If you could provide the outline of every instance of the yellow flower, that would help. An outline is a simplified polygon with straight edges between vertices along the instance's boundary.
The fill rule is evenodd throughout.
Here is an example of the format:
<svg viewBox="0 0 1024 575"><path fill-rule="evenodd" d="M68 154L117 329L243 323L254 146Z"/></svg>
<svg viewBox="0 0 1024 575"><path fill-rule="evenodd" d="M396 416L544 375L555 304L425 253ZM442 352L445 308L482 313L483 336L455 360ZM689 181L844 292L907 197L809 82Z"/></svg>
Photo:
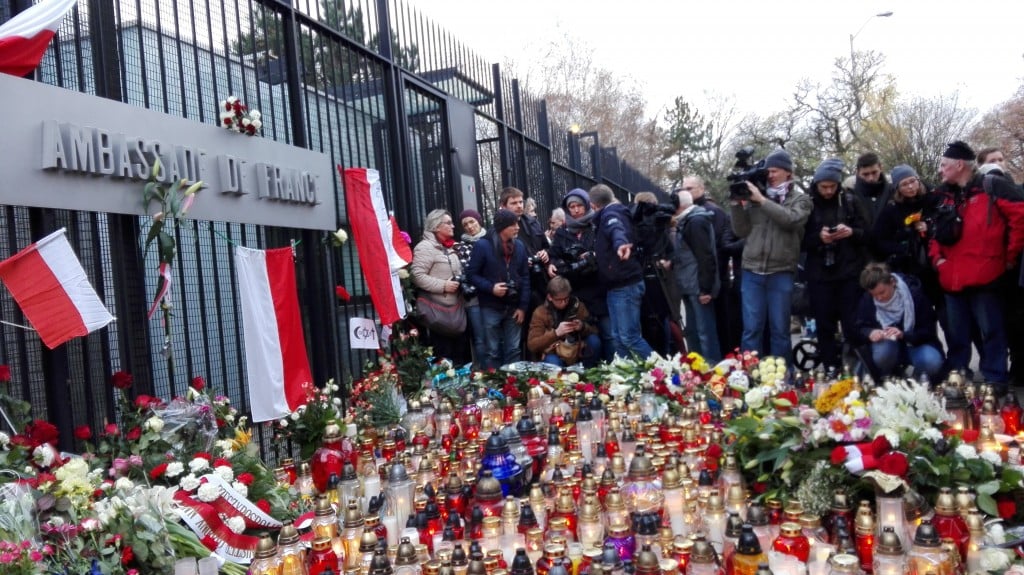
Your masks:
<svg viewBox="0 0 1024 575"><path fill-rule="evenodd" d="M240 427L236 429L234 441L236 451L241 451L244 447L250 443L252 434L251 432Z"/></svg>
<svg viewBox="0 0 1024 575"><path fill-rule="evenodd" d="M843 404L843 399L849 394L853 387L853 381L849 379L844 379L837 382L830 386L828 390L821 394L815 402L815 409L821 414L827 414Z"/></svg>

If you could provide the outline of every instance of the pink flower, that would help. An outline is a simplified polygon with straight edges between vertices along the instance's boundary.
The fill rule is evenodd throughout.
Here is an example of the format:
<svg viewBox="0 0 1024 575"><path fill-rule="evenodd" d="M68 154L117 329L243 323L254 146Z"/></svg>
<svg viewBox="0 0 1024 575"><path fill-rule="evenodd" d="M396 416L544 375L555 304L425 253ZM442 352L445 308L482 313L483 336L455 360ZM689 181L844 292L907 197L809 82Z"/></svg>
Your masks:
<svg viewBox="0 0 1024 575"><path fill-rule="evenodd" d="M32 561L34 562L38 562L42 560L43 559L43 555L37 550L33 549L30 553L29 555Z"/></svg>
<svg viewBox="0 0 1024 575"><path fill-rule="evenodd" d="M115 458L113 461L112 468L114 472L121 473L126 473L129 469L130 466L129 461L123 458Z"/></svg>

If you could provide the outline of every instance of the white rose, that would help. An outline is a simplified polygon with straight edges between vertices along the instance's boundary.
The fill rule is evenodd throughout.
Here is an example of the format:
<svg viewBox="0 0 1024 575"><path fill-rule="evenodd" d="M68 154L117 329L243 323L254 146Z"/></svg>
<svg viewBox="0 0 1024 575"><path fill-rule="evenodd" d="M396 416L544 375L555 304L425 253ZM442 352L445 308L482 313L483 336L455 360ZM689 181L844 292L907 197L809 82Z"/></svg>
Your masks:
<svg viewBox="0 0 1024 575"><path fill-rule="evenodd" d="M290 417L294 421L298 421L300 418L300 414L297 412L293 412Z"/></svg>
<svg viewBox="0 0 1024 575"><path fill-rule="evenodd" d="M967 460L974 459L978 458L978 453L976 449L972 446L967 444L962 444L956 447L956 454L962 458Z"/></svg>
<svg viewBox="0 0 1024 575"><path fill-rule="evenodd" d="M568 376L568 380L569 382L574 384L579 382L580 378L579 374L575 372L571 372Z"/></svg>
<svg viewBox="0 0 1024 575"><path fill-rule="evenodd" d="M196 458L189 462L189 468L192 473L199 473L209 468L209 463L206 459L202 458Z"/></svg>
<svg viewBox="0 0 1024 575"><path fill-rule="evenodd" d="M230 413L225 415L224 419L225 419L226 423L230 424L234 424L235 416Z"/></svg>
<svg viewBox="0 0 1024 575"><path fill-rule="evenodd" d="M190 492L196 489L200 485L200 481L195 475L190 473L181 479L179 483L179 487L184 490Z"/></svg>
<svg viewBox="0 0 1024 575"><path fill-rule="evenodd" d="M982 451L980 454L980 458L995 466L999 466L1003 463L1000 455L991 451Z"/></svg>
<svg viewBox="0 0 1024 575"><path fill-rule="evenodd" d="M261 117L261 112L257 110L252 110L249 115L252 120L259 120L262 116Z"/></svg>
<svg viewBox="0 0 1024 575"><path fill-rule="evenodd" d="M221 495L221 491L219 487L210 483L206 483L199 486L197 494L198 500L209 503L218 499Z"/></svg>
<svg viewBox="0 0 1024 575"><path fill-rule="evenodd" d="M158 433L164 428L165 424L161 418L157 417L152 417L146 421L146 425L147 429Z"/></svg>
<svg viewBox="0 0 1024 575"><path fill-rule="evenodd" d="M10 443L10 436L6 433L0 431L0 448L7 449Z"/></svg>
<svg viewBox="0 0 1024 575"><path fill-rule="evenodd" d="M37 446L33 451L33 459L35 463L41 467L48 467L52 465L57 457L57 453L51 445L47 443Z"/></svg>
<svg viewBox="0 0 1024 575"><path fill-rule="evenodd" d="M178 461L174 461L169 463L166 469L165 474L167 477L172 478L176 477L182 474L184 470L184 464Z"/></svg>
<svg viewBox="0 0 1024 575"><path fill-rule="evenodd" d="M255 120L251 122L251 124L255 130L259 130L262 126L262 124L261 120Z"/></svg>
<svg viewBox="0 0 1024 575"><path fill-rule="evenodd" d="M757 409L763 406L765 402L765 395L760 387L756 387L746 392L744 399L750 409Z"/></svg>
<svg viewBox="0 0 1024 575"><path fill-rule="evenodd" d="M248 487L244 483L238 482L232 482L232 486L235 490L239 492L241 496L246 497L248 496Z"/></svg>
<svg viewBox="0 0 1024 575"><path fill-rule="evenodd" d="M286 419L280 419L279 422L280 427L285 428L288 426L288 420Z"/></svg>
<svg viewBox="0 0 1024 575"><path fill-rule="evenodd" d="M980 554L980 567L987 572L1002 572L1009 567L1010 561L1006 551L996 548L983 548Z"/></svg>
<svg viewBox="0 0 1024 575"><path fill-rule="evenodd" d="M229 482L233 480L234 476L233 469L229 466L223 465L215 468L214 472L224 480Z"/></svg>
<svg viewBox="0 0 1024 575"><path fill-rule="evenodd" d="M245 529L245 522L243 518L238 516L235 516L228 519L226 523L230 530L235 533L238 534L242 533Z"/></svg>
<svg viewBox="0 0 1024 575"><path fill-rule="evenodd" d="M114 486L115 490L129 490L134 488L134 484L129 478L125 477L121 477L116 480Z"/></svg>

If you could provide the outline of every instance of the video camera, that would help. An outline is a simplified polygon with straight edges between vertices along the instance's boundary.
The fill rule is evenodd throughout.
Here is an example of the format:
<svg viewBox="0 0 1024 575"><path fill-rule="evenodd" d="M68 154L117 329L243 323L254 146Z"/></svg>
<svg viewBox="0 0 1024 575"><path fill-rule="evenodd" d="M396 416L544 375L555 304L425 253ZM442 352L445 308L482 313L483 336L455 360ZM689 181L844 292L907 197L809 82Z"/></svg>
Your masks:
<svg viewBox="0 0 1024 575"><path fill-rule="evenodd" d="M596 254L592 251L588 250L582 245L575 244L570 246L566 249L567 261L557 266L557 270L560 275L570 275L581 276L597 270Z"/></svg>
<svg viewBox="0 0 1024 575"><path fill-rule="evenodd" d="M764 158L752 165L751 160L755 151L755 147L747 145L735 153L736 161L733 167L733 172L728 176L730 199L737 200L745 200L750 198L751 192L745 183L750 182L762 190L767 187L767 170Z"/></svg>

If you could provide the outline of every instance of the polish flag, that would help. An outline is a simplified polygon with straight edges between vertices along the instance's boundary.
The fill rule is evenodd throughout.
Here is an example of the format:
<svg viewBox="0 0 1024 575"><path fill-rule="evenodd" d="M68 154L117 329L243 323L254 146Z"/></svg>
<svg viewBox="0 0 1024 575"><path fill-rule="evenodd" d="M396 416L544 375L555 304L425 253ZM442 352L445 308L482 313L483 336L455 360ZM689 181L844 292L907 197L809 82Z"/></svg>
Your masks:
<svg viewBox="0 0 1024 575"><path fill-rule="evenodd" d="M18 14L0 26L0 72L18 76L24 76L32 72L39 64L56 31L66 15L78 0L44 0Z"/></svg>
<svg viewBox="0 0 1024 575"><path fill-rule="evenodd" d="M378 170L359 168L344 169L338 165L338 169L344 178L347 212L360 260L361 267L374 305L382 325L388 326L405 317L406 305L397 271L411 262L411 253L406 244L405 253L409 254L407 261L400 256L395 243L404 243L386 209Z"/></svg>
<svg viewBox="0 0 1024 575"><path fill-rule="evenodd" d="M280 418L293 412L306 402L305 387L312 382L297 296L297 288L292 251L290 247L263 251L237 246L235 250L235 261L238 281L248 382L253 423Z"/></svg>
<svg viewBox="0 0 1024 575"><path fill-rule="evenodd" d="M53 349L71 339L86 335L109 324L114 319L97 295L90 283L80 262L73 251L65 235L65 229L61 228L0 263L0 280L4 283L47 348Z"/></svg>

